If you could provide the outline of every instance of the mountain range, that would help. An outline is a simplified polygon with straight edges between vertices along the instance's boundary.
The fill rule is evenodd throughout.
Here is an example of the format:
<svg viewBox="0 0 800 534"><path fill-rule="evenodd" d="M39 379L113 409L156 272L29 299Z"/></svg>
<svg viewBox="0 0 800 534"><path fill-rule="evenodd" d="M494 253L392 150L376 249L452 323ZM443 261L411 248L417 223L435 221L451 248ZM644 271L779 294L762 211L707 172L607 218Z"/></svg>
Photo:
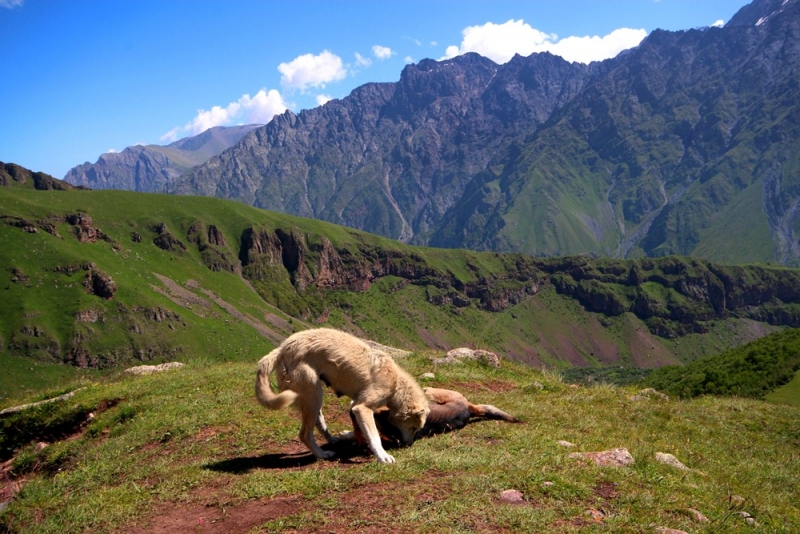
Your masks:
<svg viewBox="0 0 800 534"><path fill-rule="evenodd" d="M473 53L442 61L425 60L405 67L398 82L365 84L343 99L297 113L288 111L248 133L229 148L182 174L159 181L167 192L234 199L255 206L333 222L415 244L441 247L520 252L537 256L580 254L626 258L683 254L727 263L770 262L793 266L799 262L800 152L800 0L757 0L741 9L725 26L676 31L654 30L639 46L609 60L588 64L571 63L547 53L519 56L501 65ZM142 190L135 182L107 178L106 186ZM77 181L68 176L68 181L94 187L99 181Z"/></svg>
<svg viewBox="0 0 800 534"><path fill-rule="evenodd" d="M155 145L137 145L125 148L122 152L109 152L100 156L95 164L87 162L71 169L63 178L69 183L99 189L121 189L145 192L159 191L182 174L229 148L245 135L261 125L247 125L230 127L213 127L197 135L179 140L165 146Z"/></svg>

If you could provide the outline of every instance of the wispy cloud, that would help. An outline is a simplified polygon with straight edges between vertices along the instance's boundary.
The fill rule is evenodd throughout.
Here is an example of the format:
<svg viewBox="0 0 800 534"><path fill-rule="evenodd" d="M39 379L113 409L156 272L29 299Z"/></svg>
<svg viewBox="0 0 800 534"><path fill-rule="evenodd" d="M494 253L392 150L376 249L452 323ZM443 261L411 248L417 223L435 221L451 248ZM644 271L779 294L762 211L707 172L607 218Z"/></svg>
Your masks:
<svg viewBox="0 0 800 534"><path fill-rule="evenodd" d="M239 123L266 124L276 115L284 112L288 107L280 93L276 90L261 89L253 98L248 93L224 107L220 106L214 106L209 110L199 110L194 119L183 126L176 127L161 136L160 141L165 142L171 142L188 135L196 135L212 127L231 125Z"/></svg>
<svg viewBox="0 0 800 534"><path fill-rule="evenodd" d="M711 24L711 27L716 27L720 28L724 26L725 22L724 20L720 19Z"/></svg>
<svg viewBox="0 0 800 534"><path fill-rule="evenodd" d="M476 52L493 60L498 63L506 63L516 54L527 56L533 53L547 51L560 56L568 61L588 63L614 57L621 51L638 45L647 35L646 30L624 28L618 29L605 36L567 37L559 40L557 35L549 34L534 28L522 20L510 20L502 24L487 23L481 26L469 26L462 31L463 38L461 44L448 46L444 58L450 58L469 52Z"/></svg>
<svg viewBox="0 0 800 534"><path fill-rule="evenodd" d="M356 61L355 65L358 67L364 67L362 68L368 67L372 64L372 60L369 58L363 56L359 53L357 52L355 53Z"/></svg>
<svg viewBox="0 0 800 534"><path fill-rule="evenodd" d="M381 60L385 60L390 58L395 53L391 48L379 45L374 45L372 48L373 54L377 59Z"/></svg>
<svg viewBox="0 0 800 534"><path fill-rule="evenodd" d="M22 7L24 3L24 0L0 0L0 8L12 9Z"/></svg>
<svg viewBox="0 0 800 534"><path fill-rule="evenodd" d="M322 105L334 99L329 95L325 94L318 94L315 99L318 105Z"/></svg>
<svg viewBox="0 0 800 534"><path fill-rule="evenodd" d="M304 92L310 87L320 87L324 88L326 84L344 79L347 75L347 70L340 57L326 50L318 55L308 54L302 55L287 63L282 63L278 66L278 70L281 74L281 85L288 89Z"/></svg>

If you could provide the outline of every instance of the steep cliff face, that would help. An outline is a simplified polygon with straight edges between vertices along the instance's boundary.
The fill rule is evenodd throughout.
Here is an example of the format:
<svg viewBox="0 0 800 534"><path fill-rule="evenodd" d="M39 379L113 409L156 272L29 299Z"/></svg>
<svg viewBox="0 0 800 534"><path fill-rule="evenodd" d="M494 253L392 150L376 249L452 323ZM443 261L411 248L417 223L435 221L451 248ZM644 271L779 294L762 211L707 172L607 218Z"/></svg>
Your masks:
<svg viewBox="0 0 800 534"><path fill-rule="evenodd" d="M731 318L747 318L772 324L800 327L800 273L794 270L750 266L746 267L724 266L690 258L672 257L634 261L602 260L574 257L540 261L536 265L550 274L550 279L559 292L576 299L588 310L611 316L631 312L644 321L654 334L664 337L677 337L692 332L705 332L709 321Z"/></svg>
<svg viewBox="0 0 800 534"><path fill-rule="evenodd" d="M461 307L473 305L488 311L501 311L536 293L543 280L543 275L535 266L532 259L514 254L502 259L504 268L496 274L481 277L474 281L464 282L451 273L434 267L421 255L365 245L337 248L324 236L306 234L296 229L279 228L272 230L264 228L250 227L241 236L240 258L244 274L267 299L288 302L297 307L294 311L307 318L323 312L321 299L327 292L339 290L366 292L374 281L387 276L401 277L404 282L426 287L428 300L438 305L454 304Z"/></svg>
<svg viewBox="0 0 800 534"><path fill-rule="evenodd" d="M138 145L126 148L118 153L108 153L101 155L94 164L87 162L68 171L64 180L72 184L84 186L94 189L120 189L145 192L160 191L170 182L193 167L220 153L234 144L259 125L248 125L231 127L215 127L195 136L179 140L166 146L150 145Z"/></svg>

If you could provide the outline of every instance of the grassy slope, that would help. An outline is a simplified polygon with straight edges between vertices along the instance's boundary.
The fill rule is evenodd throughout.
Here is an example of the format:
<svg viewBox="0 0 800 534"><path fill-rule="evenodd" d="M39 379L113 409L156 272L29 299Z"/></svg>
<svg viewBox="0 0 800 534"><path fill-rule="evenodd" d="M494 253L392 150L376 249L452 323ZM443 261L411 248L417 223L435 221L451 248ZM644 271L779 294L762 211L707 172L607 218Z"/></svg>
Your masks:
<svg viewBox="0 0 800 534"><path fill-rule="evenodd" d="M570 388L551 376L508 362L498 371L475 363L433 368L427 354L416 354L400 362L415 375L434 370L433 385L458 389L475 402L490 402L525 419L525 425L477 421L460 431L418 441L410 448L393 451L399 463L380 467L362 450L342 449L344 460L313 462L296 439L297 421L292 411L270 412L258 406L252 395L254 362L190 366L183 370L150 377L119 377L93 384L48 413L84 410L114 399L107 411L98 411L81 436L53 444L39 452L28 446L14 463L14 471L27 480L21 492L0 515L0 530L14 532L147 532L159 526L202 532L220 528L227 532L344 531L451 532L493 531L581 532L594 522L586 511L602 509L606 516L596 528L620 533L649 532L659 525L694 532L752 532L736 511L745 510L768 532L795 532L800 530L798 445L798 408L776 406L746 399L630 400L633 390L612 387ZM593 451L626 446L637 461L631 467L602 469L568 457L570 451ZM333 431L347 430L346 401L326 393L325 414ZM693 470L686 473L653 461L655 452L670 452ZM513 488L523 492L525 504L509 505L498 502L500 491ZM689 508L700 510L712 521L704 525L691 520ZM556 444L562 438L578 445L572 450Z"/></svg>
<svg viewBox="0 0 800 534"><path fill-rule="evenodd" d="M58 238L43 231L34 234L0 223L0 277L0 363L11 372L0 380L0 402L45 387L64 387L76 378L96 376L97 372L77 371L59 363L78 338L91 354L98 355L109 369L138 362L153 363L168 360L236 361L269 351L275 340L309 323L290 316L259 296L235 273L210 271L203 263L198 249L186 240L187 229L196 222L218 227L228 244L217 249L237 259L241 234L248 226L297 229L309 239L319 241L323 235L338 249L349 249L354 256L364 250L393 251L418 258L413 260L467 284L502 272L515 258L491 253L411 247L387 239L322 222L263 211L239 203L201 197L182 197L114 191L42 191L0 187L1 215L20 217L36 222L82 211L90 215L95 225L115 242L79 243L73 225L57 222ZM408 348L470 346L495 350L514 360L563 369L575 365L614 365L650 367L693 360L763 335L764 328L751 328L746 320L733 319L708 323L709 334L691 334L672 341L652 335L641 321L628 312L614 318L588 312L574 300L558 293L548 284L536 295L498 313L482 311L474 305L464 308L432 305L426 293L437 288L402 284L400 278L384 277L364 293L337 291L318 298L328 313L310 319L391 344ZM89 261L111 276L119 289L111 301L87 294L83 288L86 272L80 269L70 275L53 271L56 266L77 266ZM183 252L167 252L153 245L154 227L162 223L189 248ZM273 291L277 298L299 299L284 271L284 285ZM174 317L163 321L150 320L142 309L168 311ZM95 311L101 319L93 323L78 323L76 312ZM263 335L231 312L231 307L260 325L269 335ZM11 282L15 268L28 277L27 282ZM11 354L28 353L33 363L15 360ZM208 292L226 301L223 305L212 301ZM132 239L134 233L141 235L141 243ZM175 298L176 291L184 292L184 298Z"/></svg>
<svg viewBox="0 0 800 534"><path fill-rule="evenodd" d="M800 372L797 372L791 381L765 395L764 399L769 402L780 404L785 404L789 405L800 406Z"/></svg>
<svg viewBox="0 0 800 534"><path fill-rule="evenodd" d="M324 235L337 247L414 251L431 266L469 283L479 276L503 271L503 262L494 255L457 250L416 249L390 240L321 222L262 211L237 203L210 199L110 191L29 191L19 188L0 188L2 213L35 221L82 211L91 215L95 225L117 243L116 247L109 242L81 243L74 237L75 228L63 222L56 225L60 238L41 231L33 235L13 226L0 225L0 240L5 244L0 259L4 298L0 300L0 347L6 352L12 343L29 343L28 353L42 371L24 379L0 381L2 397L21 395L32 388L65 383L73 375L52 365L59 362L46 349L52 345L63 354L78 334L93 354L114 354L127 350L116 363L125 364L136 351L149 351L154 360L234 360L268 351L272 342L210 300L204 290L209 290L239 310L282 335L305 323L290 318L258 296L234 273L213 272L204 266L196 247L175 254L153 246L153 227L163 222L175 236L185 242L188 227L198 221L217 226L229 243L223 249L236 259L240 234L250 225L298 228L307 234ZM551 291L498 314L467 308L437 307L427 302L424 287L409 285L395 292L390 277L363 294L343 292L330 295L326 304L332 310L328 323L404 346L450 346L468 344L501 350L523 361L564 365L564 361L593 361L591 341L571 342L563 331L591 320L594 330L607 344L628 346L625 336L610 337L584 310ZM104 300L83 291L84 270L69 275L53 271L56 266L78 265L89 261L112 277L118 288L113 300ZM179 320L156 322L146 320L136 308L162 309L181 316ZM170 280L203 305L183 305L168 298ZM93 310L102 317L95 323L75 323L76 312ZM26 370L14 363L7 352L0 353L6 368ZM12 270L19 268L29 281L12 283ZM263 318L267 315L280 318L285 328L276 328ZM564 325L565 306L569 307L572 319ZM131 240L134 231L142 236L141 243ZM38 333L21 336L22 329ZM565 352L578 354L565 359ZM538 328L541 323L555 328Z"/></svg>

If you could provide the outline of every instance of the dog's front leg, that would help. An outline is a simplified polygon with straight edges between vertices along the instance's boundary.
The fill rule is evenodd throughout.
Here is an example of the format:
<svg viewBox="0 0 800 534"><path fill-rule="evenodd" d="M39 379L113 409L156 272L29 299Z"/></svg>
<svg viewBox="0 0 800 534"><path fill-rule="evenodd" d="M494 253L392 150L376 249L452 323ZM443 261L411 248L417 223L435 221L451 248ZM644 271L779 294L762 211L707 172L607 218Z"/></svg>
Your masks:
<svg viewBox="0 0 800 534"><path fill-rule="evenodd" d="M373 410L362 404L356 404L351 409L360 428L366 439L369 448L376 457L377 461L381 463L395 463L395 458L387 453L384 449L375 423Z"/></svg>

